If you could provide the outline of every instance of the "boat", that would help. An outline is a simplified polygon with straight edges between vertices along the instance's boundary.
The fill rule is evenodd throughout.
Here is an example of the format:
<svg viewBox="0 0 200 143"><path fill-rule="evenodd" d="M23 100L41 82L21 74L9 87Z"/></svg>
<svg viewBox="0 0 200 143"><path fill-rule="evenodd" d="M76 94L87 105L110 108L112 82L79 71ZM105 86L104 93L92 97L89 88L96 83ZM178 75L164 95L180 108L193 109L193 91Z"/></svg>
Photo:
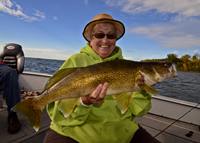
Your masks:
<svg viewBox="0 0 200 143"><path fill-rule="evenodd" d="M171 98L162 96L152 96L152 107L150 111L145 116L136 118L137 122L144 128L153 136L161 142L164 143L200 143L200 104ZM42 143L46 133L49 130L50 122L51 121L45 109L44 108L43 114L41 120L40 129L37 133L28 122L27 118L25 116L18 114L19 119L22 125L20 131L16 134L10 135L7 131L7 113L5 101L3 97L2 89L0 89L0 104L3 99L3 107L0 106L0 142L3 143ZM23 71L24 61L24 56L21 45L11 43L4 46L4 51L0 55L2 59L10 53L16 53L16 57L13 58L9 56L7 58L4 62L7 62L8 65L16 65L18 64L12 64L14 58L16 59L15 63L19 63L21 64L13 68L20 68L14 70L18 71L20 89L26 92L42 92L48 79L53 75L30 72ZM7 59L11 58L11 60ZM15 50L15 52L12 51Z"/></svg>
<svg viewBox="0 0 200 143"><path fill-rule="evenodd" d="M35 132L35 131L31 125L29 124L27 119L25 116L18 114L18 118L19 118L21 124L22 124L21 128L19 132L15 134L9 134L7 131L7 107L5 101L4 99L3 104L3 108L0 108L0 142L3 143L42 143L47 130L49 129L50 121L50 119L45 109L43 112L43 114L41 120L40 130L37 132ZM45 85L47 81L51 76L52 75L36 73L26 72L24 72L19 74L19 79L18 79L20 87L21 90L29 92L36 92L34 91L42 92ZM0 98L2 98L1 92L0 92Z"/></svg>
<svg viewBox="0 0 200 143"><path fill-rule="evenodd" d="M138 123L144 128L153 136L163 143L200 143L200 107L199 103L193 103L167 97L161 96L152 96L152 109L148 113L148 114L142 117L137 117ZM22 125L21 130L16 134L10 135L7 131L7 122L6 120L7 116L6 105L4 100L4 107L0 109L0 133L1 143L42 143L46 133L49 128L50 119L45 109L43 112L40 129L37 133L28 122L25 116L19 114L19 119ZM19 74L19 79L20 89L25 91L42 92L45 85L48 80L52 75L48 74L35 73L31 72L24 72Z"/></svg>

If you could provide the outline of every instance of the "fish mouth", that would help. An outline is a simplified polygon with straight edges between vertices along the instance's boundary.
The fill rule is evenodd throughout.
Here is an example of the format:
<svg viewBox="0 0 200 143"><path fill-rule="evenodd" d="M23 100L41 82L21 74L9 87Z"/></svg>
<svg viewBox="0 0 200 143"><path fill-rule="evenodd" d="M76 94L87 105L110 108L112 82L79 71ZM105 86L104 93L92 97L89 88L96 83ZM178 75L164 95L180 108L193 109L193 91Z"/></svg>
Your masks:
<svg viewBox="0 0 200 143"><path fill-rule="evenodd" d="M172 65L169 69L170 73L171 73L173 78L177 77L177 71L176 66L177 65L173 64Z"/></svg>
<svg viewBox="0 0 200 143"><path fill-rule="evenodd" d="M168 79L177 77L177 71L175 63L174 65L173 63L169 69L168 68L169 74L166 74L165 80L166 79Z"/></svg>

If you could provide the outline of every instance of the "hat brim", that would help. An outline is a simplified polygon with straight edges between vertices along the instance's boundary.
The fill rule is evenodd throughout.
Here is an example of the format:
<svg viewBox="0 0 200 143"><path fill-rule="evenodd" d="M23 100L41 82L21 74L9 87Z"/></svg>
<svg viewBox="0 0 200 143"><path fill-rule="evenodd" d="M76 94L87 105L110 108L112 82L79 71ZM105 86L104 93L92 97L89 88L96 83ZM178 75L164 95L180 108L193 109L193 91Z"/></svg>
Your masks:
<svg viewBox="0 0 200 143"><path fill-rule="evenodd" d="M93 21L92 21L85 26L83 33L83 36L89 43L91 39L91 33L95 25L99 23L111 23L115 26L116 30L116 34L117 40L121 38L124 34L125 32L125 28L122 22L116 20L108 19L101 19Z"/></svg>

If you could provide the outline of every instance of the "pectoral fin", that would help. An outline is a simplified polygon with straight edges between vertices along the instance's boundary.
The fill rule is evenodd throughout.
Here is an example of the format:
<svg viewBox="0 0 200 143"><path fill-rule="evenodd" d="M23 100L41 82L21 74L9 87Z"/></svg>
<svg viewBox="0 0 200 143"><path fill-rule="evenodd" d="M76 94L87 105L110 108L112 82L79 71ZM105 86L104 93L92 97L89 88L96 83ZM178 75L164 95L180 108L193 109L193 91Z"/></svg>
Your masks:
<svg viewBox="0 0 200 143"><path fill-rule="evenodd" d="M71 113L76 105L78 100L80 99L78 98L72 98L68 99L65 99L61 100L61 101L58 106L58 110L62 112L65 118L67 118Z"/></svg>
<svg viewBox="0 0 200 143"><path fill-rule="evenodd" d="M137 85L140 87L140 88L145 90L153 95L160 95L160 93L150 86L144 83L141 83Z"/></svg>
<svg viewBox="0 0 200 143"><path fill-rule="evenodd" d="M120 94L123 94L121 93L119 94L113 95L113 98L116 99L117 99Z"/></svg>
<svg viewBox="0 0 200 143"><path fill-rule="evenodd" d="M55 72L52 77L48 80L45 86L44 90L47 90L51 88L52 86L65 77L76 71L76 70L80 68L65 68L67 69L62 69Z"/></svg>
<svg viewBox="0 0 200 143"><path fill-rule="evenodd" d="M130 104L131 97L131 93L129 92L125 92L127 93L123 93L115 95L114 98L117 98L117 105L123 115L125 112L126 112Z"/></svg>

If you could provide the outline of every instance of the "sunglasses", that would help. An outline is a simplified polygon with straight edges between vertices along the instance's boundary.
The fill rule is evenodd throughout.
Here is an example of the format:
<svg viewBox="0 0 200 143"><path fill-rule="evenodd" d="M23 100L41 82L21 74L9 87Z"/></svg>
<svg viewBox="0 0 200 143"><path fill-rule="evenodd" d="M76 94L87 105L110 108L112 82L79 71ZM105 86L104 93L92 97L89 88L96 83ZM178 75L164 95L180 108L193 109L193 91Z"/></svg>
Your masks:
<svg viewBox="0 0 200 143"><path fill-rule="evenodd" d="M108 39L115 39L116 38L116 34L108 34L100 33L96 33L93 35L91 36L95 36L95 38L101 39L105 37L105 35L106 35Z"/></svg>

